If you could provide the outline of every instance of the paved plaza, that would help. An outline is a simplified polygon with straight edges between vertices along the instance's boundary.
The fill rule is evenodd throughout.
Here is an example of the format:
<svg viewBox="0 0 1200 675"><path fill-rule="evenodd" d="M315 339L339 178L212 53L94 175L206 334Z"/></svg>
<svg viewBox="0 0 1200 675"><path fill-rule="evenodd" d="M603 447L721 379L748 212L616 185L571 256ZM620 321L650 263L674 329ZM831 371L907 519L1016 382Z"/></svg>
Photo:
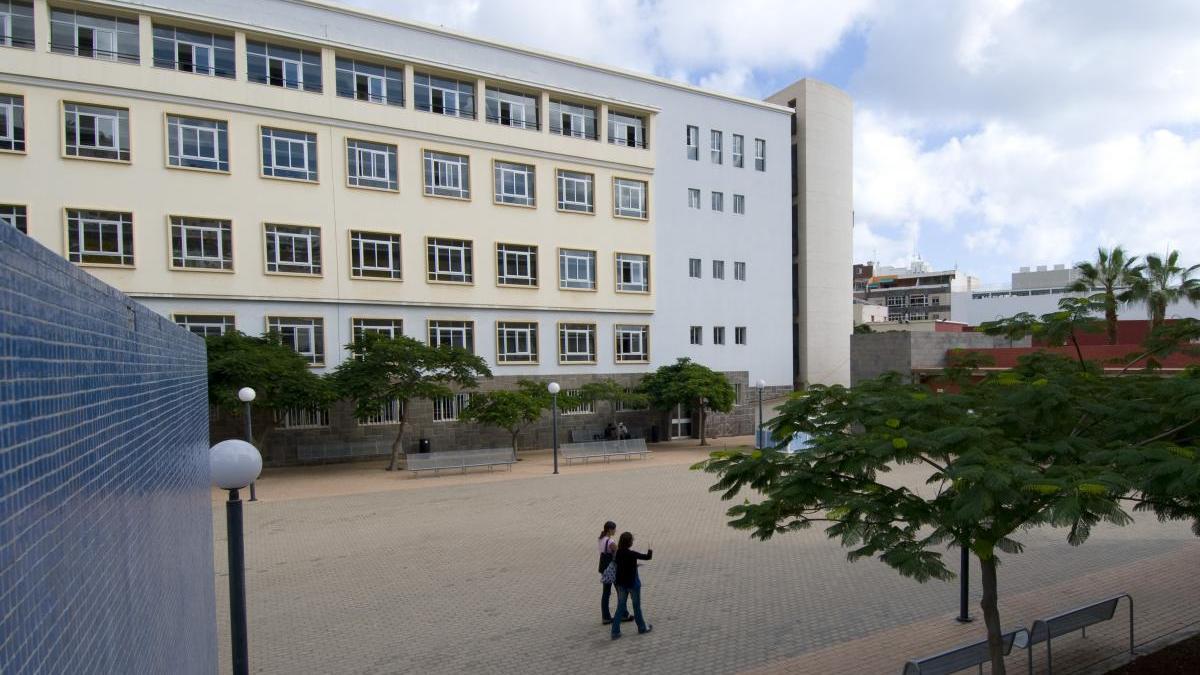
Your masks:
<svg viewBox="0 0 1200 675"><path fill-rule="evenodd" d="M269 471L260 484L260 501L246 506L246 556L252 669L262 673L785 673L898 673L905 660L983 637L983 623L956 624L957 582L917 584L872 560L847 563L844 550L817 530L756 542L724 525L726 504L707 489L714 477L687 470L704 452L678 447L657 452L651 460L564 466L561 475L551 476L548 454L533 454L510 473L415 478L380 471L377 463ZM1039 530L1025 534L1026 554L1005 557L999 571L1004 625L1027 625L1035 618L1127 590L1137 598L1138 644L1200 622L1199 543L1184 523L1162 524L1143 516L1129 529L1099 528L1084 547L1069 547L1061 531ZM613 643L599 618L595 541L606 518L635 533L637 549L654 546L655 559L642 565L644 608L655 632L641 637L629 623L624 638ZM1122 650L1123 620L1055 642L1056 672L1078 671ZM224 509L214 512L223 667L228 667ZM892 480L918 481L918 470L904 468ZM978 613L978 570L973 573L972 612ZM1024 657L1013 657L1010 672L1025 673Z"/></svg>

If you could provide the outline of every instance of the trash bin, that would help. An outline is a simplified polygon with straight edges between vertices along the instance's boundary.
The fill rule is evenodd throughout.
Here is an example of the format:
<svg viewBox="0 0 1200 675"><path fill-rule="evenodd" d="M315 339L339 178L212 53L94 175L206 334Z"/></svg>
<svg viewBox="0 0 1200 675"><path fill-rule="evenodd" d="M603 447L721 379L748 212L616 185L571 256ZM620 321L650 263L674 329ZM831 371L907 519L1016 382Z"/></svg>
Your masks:
<svg viewBox="0 0 1200 675"><path fill-rule="evenodd" d="M429 453L431 450L431 443L430 439L426 438L420 438L419 441L419 453Z"/></svg>
<svg viewBox="0 0 1200 675"><path fill-rule="evenodd" d="M659 433L657 425L652 425L650 429L649 438L649 442L654 443L659 443Z"/></svg>

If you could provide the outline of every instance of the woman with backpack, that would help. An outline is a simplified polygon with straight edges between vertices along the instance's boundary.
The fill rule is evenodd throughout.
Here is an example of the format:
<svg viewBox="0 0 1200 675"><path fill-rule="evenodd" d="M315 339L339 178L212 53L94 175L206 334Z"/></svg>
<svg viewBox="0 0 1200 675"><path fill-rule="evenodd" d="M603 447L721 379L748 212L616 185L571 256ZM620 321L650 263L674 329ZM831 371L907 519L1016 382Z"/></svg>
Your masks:
<svg viewBox="0 0 1200 675"><path fill-rule="evenodd" d="M627 599L632 598L634 617L640 635L652 631L652 625L646 623L642 614L640 595L641 584L638 569L638 560L651 560L653 555L652 548L643 554L632 549L634 537L631 532L623 532L620 536L616 553L614 557L616 570L615 575L615 582L618 592L618 612L612 624L611 636L614 641L620 637L620 623L629 615L626 606Z"/></svg>
<svg viewBox="0 0 1200 675"><path fill-rule="evenodd" d="M613 539L616 529L616 523L607 520L600 535L598 545L600 556L599 567L602 583L602 625L608 625L613 623L613 617L609 609L609 601L616 569L613 563L615 553L617 549L617 544ZM634 620L628 609L628 601L625 601L626 611L624 612L625 620Z"/></svg>

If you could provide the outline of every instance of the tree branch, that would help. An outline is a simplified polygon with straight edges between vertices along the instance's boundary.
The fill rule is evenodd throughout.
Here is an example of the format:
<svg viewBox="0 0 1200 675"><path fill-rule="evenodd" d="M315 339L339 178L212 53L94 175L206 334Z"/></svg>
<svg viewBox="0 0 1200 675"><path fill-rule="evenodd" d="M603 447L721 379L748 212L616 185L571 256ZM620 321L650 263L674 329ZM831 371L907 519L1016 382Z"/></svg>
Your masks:
<svg viewBox="0 0 1200 675"><path fill-rule="evenodd" d="M1133 447L1141 447L1147 444L1163 438L1168 437L1200 421L1200 418L1195 418L1183 424L1148 439L1142 441L1134 445Z"/></svg>

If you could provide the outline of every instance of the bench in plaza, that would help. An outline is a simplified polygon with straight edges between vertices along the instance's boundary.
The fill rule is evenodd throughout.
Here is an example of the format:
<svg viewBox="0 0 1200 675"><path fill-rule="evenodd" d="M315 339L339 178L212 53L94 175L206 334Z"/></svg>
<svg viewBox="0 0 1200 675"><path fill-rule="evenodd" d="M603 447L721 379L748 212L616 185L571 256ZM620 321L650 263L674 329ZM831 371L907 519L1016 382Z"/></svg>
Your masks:
<svg viewBox="0 0 1200 675"><path fill-rule="evenodd" d="M989 644L985 639L978 642L967 644L930 656L908 661L904 666L903 675L946 675L977 666L980 673L984 672L982 666L990 661ZM1002 635L1004 656L1008 656L1013 647L1022 648L1029 643L1029 632L1024 628L1017 628Z"/></svg>
<svg viewBox="0 0 1200 675"><path fill-rule="evenodd" d="M623 457L627 459L633 456L643 458L650 453L646 446L645 439L638 438L620 440L598 441L565 444L559 449L568 465L572 460L580 460L586 462L592 458L603 458L607 461L614 457Z"/></svg>
<svg viewBox="0 0 1200 675"><path fill-rule="evenodd" d="M1028 645L1028 658L1029 672L1033 672L1033 646L1040 642L1046 642L1047 673L1052 675L1052 639L1078 630L1082 631L1082 635L1086 639L1086 627L1108 621L1114 617L1119 601L1123 598L1128 599L1129 613L1129 650L1131 655L1134 650L1134 630L1133 599L1129 594L1124 593L1047 618L1034 621L1030 630L1030 639Z"/></svg>
<svg viewBox="0 0 1200 675"><path fill-rule="evenodd" d="M488 449L442 452L416 453L406 454L406 468L415 475L421 471L433 471L435 475L442 469L460 469L464 474L467 468L487 466L491 472L497 466L507 466L510 471L514 462L512 448L492 448Z"/></svg>

